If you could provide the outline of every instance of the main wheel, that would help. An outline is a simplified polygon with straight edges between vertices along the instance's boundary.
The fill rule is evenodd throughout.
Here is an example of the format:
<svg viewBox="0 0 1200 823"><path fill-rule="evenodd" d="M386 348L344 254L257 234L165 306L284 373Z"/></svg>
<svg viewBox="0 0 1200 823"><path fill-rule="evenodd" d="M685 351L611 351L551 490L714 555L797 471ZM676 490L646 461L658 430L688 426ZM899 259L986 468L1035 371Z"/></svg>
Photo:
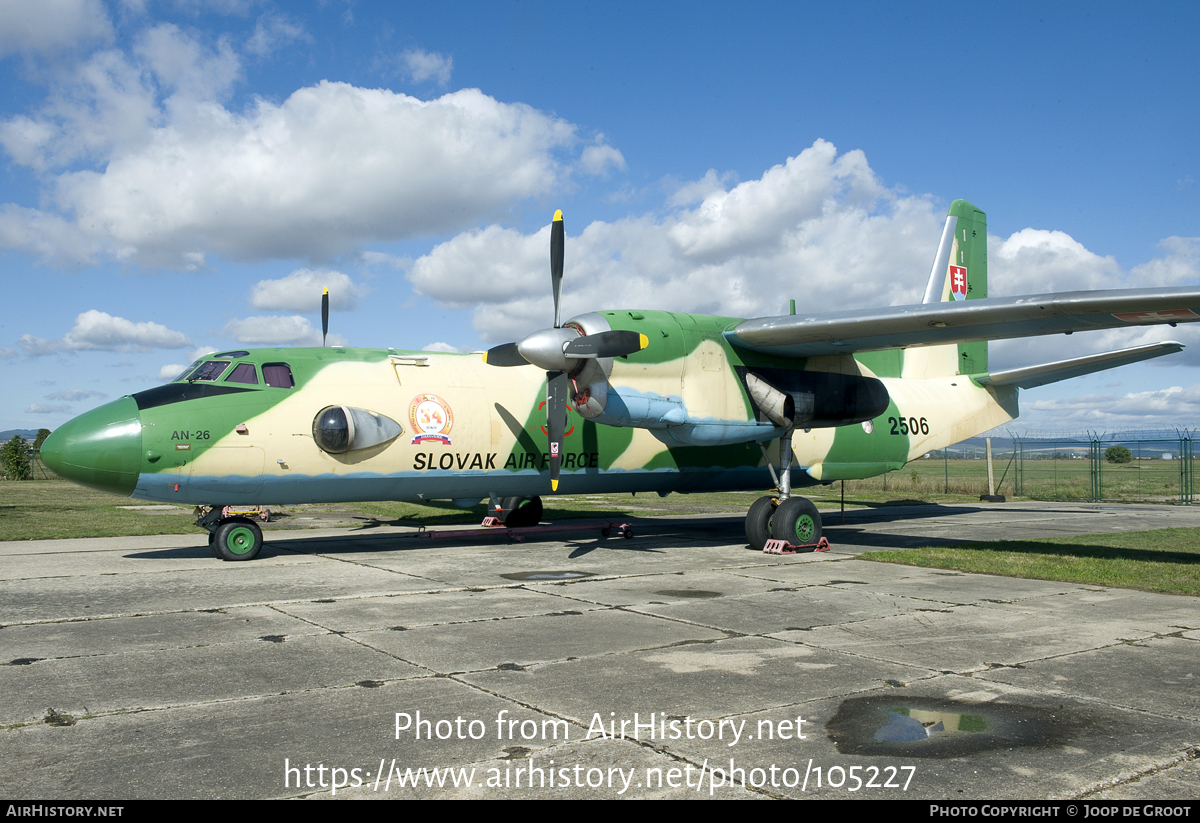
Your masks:
<svg viewBox="0 0 1200 823"><path fill-rule="evenodd" d="M771 529L772 519L776 512L776 504L774 499L768 496L760 498L753 503L749 509L745 521L745 528L747 540L751 548L761 552L772 533Z"/></svg>
<svg viewBox="0 0 1200 823"><path fill-rule="evenodd" d="M536 526L540 522L543 512L543 506L540 497L534 496L529 498L512 497L504 498L501 502L503 508L509 512L504 521L505 526L511 528L520 528Z"/></svg>
<svg viewBox="0 0 1200 823"><path fill-rule="evenodd" d="M263 539L260 527L252 521L241 518L224 521L216 531L212 546L215 554L222 560L233 561L250 560L257 556L261 548Z"/></svg>
<svg viewBox="0 0 1200 823"><path fill-rule="evenodd" d="M772 538L784 540L793 545L810 545L819 541L822 533L822 525L821 518L814 504L805 497L792 497L780 503L771 524Z"/></svg>

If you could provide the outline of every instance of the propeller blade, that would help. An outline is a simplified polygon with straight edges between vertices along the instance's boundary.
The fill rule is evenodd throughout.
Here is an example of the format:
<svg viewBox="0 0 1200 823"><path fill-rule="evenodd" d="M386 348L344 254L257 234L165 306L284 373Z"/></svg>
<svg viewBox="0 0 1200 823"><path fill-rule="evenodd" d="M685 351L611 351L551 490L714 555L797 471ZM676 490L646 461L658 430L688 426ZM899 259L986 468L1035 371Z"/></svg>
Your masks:
<svg viewBox="0 0 1200 823"><path fill-rule="evenodd" d="M328 287L323 289L322 302L322 314L323 348L326 344L326 340L328 331L329 319L329 300Z"/></svg>
<svg viewBox="0 0 1200 823"><path fill-rule="evenodd" d="M554 328L561 328L560 309L561 284L563 275L565 232L561 210L556 210L552 223L550 257L554 310Z"/></svg>
<svg viewBox="0 0 1200 823"><path fill-rule="evenodd" d="M547 372L547 430L549 438L549 463L552 491L557 491L562 457L561 453L566 421L569 386L567 372Z"/></svg>
<svg viewBox="0 0 1200 823"><path fill-rule="evenodd" d="M630 354L644 349L649 345L646 335L631 331L613 330L578 337L568 342L564 348L564 355L573 358L603 358Z"/></svg>
<svg viewBox="0 0 1200 823"><path fill-rule="evenodd" d="M489 365L504 367L529 365L529 361L520 354L517 343L506 343L492 348L483 353L483 361Z"/></svg>

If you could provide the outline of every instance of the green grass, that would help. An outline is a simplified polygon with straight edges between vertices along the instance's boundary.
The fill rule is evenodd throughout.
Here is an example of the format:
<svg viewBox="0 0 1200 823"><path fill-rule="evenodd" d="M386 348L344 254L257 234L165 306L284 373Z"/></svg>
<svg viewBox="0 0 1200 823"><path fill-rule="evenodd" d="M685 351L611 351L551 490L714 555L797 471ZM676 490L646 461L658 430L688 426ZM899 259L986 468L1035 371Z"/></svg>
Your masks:
<svg viewBox="0 0 1200 823"><path fill-rule="evenodd" d="M986 461L981 459L952 459L946 462L936 455L926 459L918 459L885 476L845 482L847 498L859 496L893 498L906 496L935 502L974 499L988 491ZM1101 472L1101 491L1103 500L1134 502L1180 502L1180 461L1145 458L1121 465L1104 463ZM1086 459L1036 459L1027 455L1021 469L1021 498L1041 500L1091 500L1091 462ZM1009 455L994 459L994 473L998 493L1014 498L1018 480L1016 463L1009 465ZM829 490L836 493L837 484Z"/></svg>
<svg viewBox="0 0 1200 823"><path fill-rule="evenodd" d="M861 558L915 566L1145 590L1155 592L1200 595L1200 529L1184 528L1042 539L1026 541L1003 541L967 544L950 547L930 547L897 551L877 551L861 554Z"/></svg>
<svg viewBox="0 0 1200 823"><path fill-rule="evenodd" d="M78 486L63 480L55 479L0 483L0 540L17 540L185 533L196 529L190 506L177 513L148 515L142 512L125 510L120 506L154 505Z"/></svg>

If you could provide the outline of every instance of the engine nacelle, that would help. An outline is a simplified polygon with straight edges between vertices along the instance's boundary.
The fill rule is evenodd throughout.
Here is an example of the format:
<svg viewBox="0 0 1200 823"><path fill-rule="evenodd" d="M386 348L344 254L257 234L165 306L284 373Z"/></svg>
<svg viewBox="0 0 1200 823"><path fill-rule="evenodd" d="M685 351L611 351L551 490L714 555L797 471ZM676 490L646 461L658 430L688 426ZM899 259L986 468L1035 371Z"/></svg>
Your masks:
<svg viewBox="0 0 1200 823"><path fill-rule="evenodd" d="M792 425L805 428L827 428L859 423L876 418L885 412L891 400L885 386L878 378L857 374L796 370L737 367L752 400L765 417L777 425Z"/></svg>
<svg viewBox="0 0 1200 823"><path fill-rule="evenodd" d="M570 374L572 405L580 415L587 419L595 419L605 412L610 386L608 380L612 370L613 358L584 359L577 371ZM611 326L601 314L590 313L572 318L564 323L564 328L569 327L575 328L585 335L611 331Z"/></svg>

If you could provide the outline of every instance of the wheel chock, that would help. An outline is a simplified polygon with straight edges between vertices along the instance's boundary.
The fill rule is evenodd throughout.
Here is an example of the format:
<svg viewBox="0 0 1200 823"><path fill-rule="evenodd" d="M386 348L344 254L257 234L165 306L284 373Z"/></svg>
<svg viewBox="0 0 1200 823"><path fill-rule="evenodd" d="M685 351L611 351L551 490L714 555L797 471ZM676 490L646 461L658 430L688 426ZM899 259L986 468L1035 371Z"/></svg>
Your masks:
<svg viewBox="0 0 1200 823"><path fill-rule="evenodd" d="M830 546L826 537L822 536L817 543L800 545L790 544L785 540L775 539L767 540L762 553L780 555L813 552L830 551Z"/></svg>

